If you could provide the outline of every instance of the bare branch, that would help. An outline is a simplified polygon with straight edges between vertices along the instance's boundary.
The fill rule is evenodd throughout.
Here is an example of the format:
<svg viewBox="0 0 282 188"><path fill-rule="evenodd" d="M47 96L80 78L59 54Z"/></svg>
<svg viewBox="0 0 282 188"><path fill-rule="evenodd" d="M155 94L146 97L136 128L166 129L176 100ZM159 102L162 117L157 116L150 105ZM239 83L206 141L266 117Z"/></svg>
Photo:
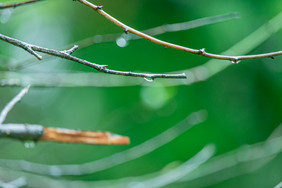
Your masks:
<svg viewBox="0 0 282 188"><path fill-rule="evenodd" d="M191 173L201 166L201 165L206 163L213 156L215 152L215 146L213 145L208 145L204 147L204 148L191 158L179 166L172 170L166 173L162 173L154 177L145 179L146 180L136 181L141 184L142 184L143 187L157 188L166 186L178 181L179 179L183 178L186 174L190 174ZM134 185L134 183L131 184Z"/></svg>
<svg viewBox="0 0 282 188"><path fill-rule="evenodd" d="M80 131L68 129L56 128L48 128L41 125L16 124L15 124L2 124L0 127L0 137L5 137L17 139L21 140L42 141L62 142L67 143L81 143L85 144L108 145L122 145L129 144L129 138L124 136L117 135L106 132L84 131Z"/></svg>
<svg viewBox="0 0 282 188"><path fill-rule="evenodd" d="M239 13L235 12L234 12L232 13L231 13L197 19L195 20L178 23L161 25L156 27L147 29L142 31L143 32L152 36L160 35L169 32L174 32L192 29L195 28L211 24L222 22L229 20L236 19L240 17ZM74 46L78 45L80 50L94 44L98 44L110 42L114 42L116 41L118 45L118 40L124 40L125 43L129 41L134 40L142 39L142 38L136 35L130 33L128 34L113 33L111 34L97 35L77 41L75 43L67 45L62 49L71 47L69 46ZM39 62L33 60L32 58L29 58L22 61L17 62L16 66L10 67L4 67L8 70L20 70L27 67L35 64ZM50 60L54 56L44 57L46 63L46 60Z"/></svg>
<svg viewBox="0 0 282 188"><path fill-rule="evenodd" d="M8 103L3 110L0 115L0 137L5 137L17 139L25 141L25 140L38 141L38 140L45 141L72 143L96 144L101 145L122 145L129 144L130 141L128 137L113 134L106 132L80 131L68 129L56 128L47 128L40 125L16 124L3 124L4 121L7 115L17 102L19 102L28 91L31 85L26 86L21 92Z"/></svg>
<svg viewBox="0 0 282 188"><path fill-rule="evenodd" d="M142 143L127 150L116 153L98 160L91 161L83 164L63 165L48 165L35 163L21 160L17 161L13 160L0 160L0 166L3 166L14 169L23 170L29 172L46 175L53 176L76 175L81 175L90 174L102 171L133 160L152 152L170 142L185 132L189 130L195 126L205 121L206 117L206 113L203 109L202 111L195 112L191 114L186 118L176 125L170 128L156 136ZM55 167L58 171L58 173L52 174L50 169L54 169ZM25 168L22 167L21 163L25 163L27 167Z"/></svg>
<svg viewBox="0 0 282 188"><path fill-rule="evenodd" d="M39 140L46 141L62 142L69 143L81 143L88 144L109 145L125 145L129 144L130 141L128 137L122 136L116 134L112 134L108 132L102 132L84 131L80 131L67 129L57 128L44 128L44 135Z"/></svg>
<svg viewBox="0 0 282 188"><path fill-rule="evenodd" d="M128 79L121 77L113 78L113 75L97 74L81 72L59 73L31 73L4 71L0 73L0 86L24 86L26 79L31 83L33 87L83 87L87 86L94 87L120 87L140 85L149 85L148 83L136 78ZM244 54L248 53L264 42L276 33L282 29L282 12L270 20L262 25L257 29L222 53L223 54L233 53L238 54ZM166 86L187 85L206 80L224 70L228 67L233 65L216 59L212 59L201 65L188 69L178 71L186 73L187 79L183 80L159 80L154 82L153 86ZM150 86L152 86L151 82Z"/></svg>
<svg viewBox="0 0 282 188"><path fill-rule="evenodd" d="M211 158L193 171L182 171L185 167L187 163L186 162L171 171L181 172L179 177L183 175L184 176L172 183L185 183L181 185L189 186L191 181L197 181L200 187L206 187L212 184L224 181L237 176L252 172L267 164L275 158L280 159L278 155L281 154L282 150L281 143L282 139L281 135L266 141L257 143L250 145L245 145L245 147L241 147L229 152ZM126 177L112 180L106 179L95 181L73 181L68 179L56 178L45 176L37 175L33 173L19 172L18 170L30 167L30 162L23 161L0 159L0 165L4 168L0 168L1 177L15 178L21 176L25 177L30 187L40 187L41 184L47 185L51 184L56 187L96 187L103 188L115 186L116 187L132 187L144 184L136 184L136 183L148 180L157 177L164 177L166 174L171 172L160 171L135 177ZM49 170L49 174L51 172L58 174L61 172L56 166L52 166ZM173 187L182 187L176 184L170 186ZM229 170L233 168L233 172Z"/></svg>
<svg viewBox="0 0 282 188"><path fill-rule="evenodd" d="M36 57L38 60L42 60L42 56L38 55L33 48L35 46L18 40L10 37L5 36L1 34L0 35L0 39L4 41L19 47L25 50Z"/></svg>
<svg viewBox="0 0 282 188"><path fill-rule="evenodd" d="M180 74L157 74L141 73L131 72L119 71L105 68L109 65L101 65L93 63L90 62L70 55L73 52L79 47L75 46L71 49L66 51L59 51L42 47L30 44L28 44L19 40L0 34L0 39L4 41L14 45L22 48L34 55L39 59L42 59L42 57L36 54L35 51L40 52L54 56L60 57L66 59L82 64L95 69L100 72L117 75L128 76L137 77L141 77L153 80L153 79L160 78L175 78L177 79L182 78L186 78L185 74L184 73Z"/></svg>
<svg viewBox="0 0 282 188"><path fill-rule="evenodd" d="M11 100L4 108L0 114L0 127L4 121L5 121L6 117L10 111L14 106L17 103L23 98L28 91L30 87L30 85L27 86L23 89L22 89L20 93Z"/></svg>
<svg viewBox="0 0 282 188"><path fill-rule="evenodd" d="M220 55L206 52L204 48L202 49L195 49L182 46L160 40L153 37L135 29L128 26L118 20L103 10L102 11L103 6L98 6L91 3L86 0L76 0L83 4L91 8L110 21L121 28L126 32L124 33L132 33L138 36L148 40L159 45L166 47L168 47L187 52L207 57L211 58L216 59L228 60L234 63L237 63L242 60L251 59L257 59L270 57L272 58L275 56L282 55L282 51L273 52L269 53L252 55L238 56L236 56Z"/></svg>
<svg viewBox="0 0 282 188"><path fill-rule="evenodd" d="M240 18L239 13L233 12L235 13L231 13L214 16L201 18L195 20L178 23L171 24L167 24L148 29L141 31L142 32L147 34L151 36L155 36L170 32L175 32L192 29L198 27L221 22L233 19ZM122 38L127 41L134 40L142 39L141 37L128 33L129 34L112 33L114 34L96 35L76 42L80 47L80 49L90 46L90 45L116 41L118 38Z"/></svg>
<svg viewBox="0 0 282 188"><path fill-rule="evenodd" d="M16 8L16 7L29 4L40 1L41 0L27 0L29 1L18 2L20 3L5 4L4 5L0 4L0 9L11 8Z"/></svg>
<svg viewBox="0 0 282 188"><path fill-rule="evenodd" d="M70 55L75 51L78 49L78 45L74 45L71 49L63 51L62 52L67 54Z"/></svg>

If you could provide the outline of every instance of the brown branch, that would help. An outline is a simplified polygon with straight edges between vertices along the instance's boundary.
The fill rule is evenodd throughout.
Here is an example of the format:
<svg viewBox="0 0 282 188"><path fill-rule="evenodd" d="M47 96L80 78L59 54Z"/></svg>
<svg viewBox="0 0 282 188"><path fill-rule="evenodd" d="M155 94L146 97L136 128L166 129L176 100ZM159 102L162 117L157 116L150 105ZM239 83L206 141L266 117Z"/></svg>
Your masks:
<svg viewBox="0 0 282 188"><path fill-rule="evenodd" d="M0 9L11 8L16 8L16 7L29 4L40 1L41 0L30 0L26 1L17 3L5 4L4 5L0 4Z"/></svg>
<svg viewBox="0 0 282 188"><path fill-rule="evenodd" d="M240 18L239 13L235 12L213 16L201 18L195 20L178 23L166 24L151 28L141 31L151 36L155 36L170 32L175 32L187 30L199 27L222 22L234 19ZM69 44L62 48L69 48L72 46L78 45L80 50L94 44L98 44L110 42L114 42L118 40L124 40L125 43L130 42L128 41L143 39L137 35L131 34L127 34L113 33L111 34L97 35L80 40L75 42L76 43ZM18 62L15 66L9 67L2 67L8 70L20 70L28 66L34 65L38 62L33 60L32 58L29 58ZM49 60L54 56L44 57L46 63L46 59Z"/></svg>
<svg viewBox="0 0 282 188"><path fill-rule="evenodd" d="M30 44L27 43L7 36L0 34L0 40L2 40L9 43L24 49L36 57L40 60L43 58L35 52L40 52L54 56L61 57L61 58L73 61L87 66L96 69L97 71L109 74L110 74L135 77L141 77L152 80L158 78L175 78L177 79L182 78L186 78L186 76L184 73L180 74L157 74L141 73L131 72L119 71L106 68L109 65L101 65L97 64L78 58L71 55L74 51L78 49L78 46L75 46L69 50L61 51L59 51L42 47Z"/></svg>
<svg viewBox="0 0 282 188"><path fill-rule="evenodd" d="M56 128L48 128L41 125L16 124L2 124L10 110L14 107L16 103L20 101L28 91L31 85L28 86L21 90L19 94L15 97L8 103L0 114L0 138L5 137L16 139L24 141L50 141L54 142L77 143L89 144L104 145L122 145L129 144L130 141L128 137L113 134L106 132L81 131L68 129ZM69 53L74 50L70 50Z"/></svg>
<svg viewBox="0 0 282 188"><path fill-rule="evenodd" d="M235 12L231 13L229 13L215 16L207 17L202 18L190 21L183 22L179 23L167 24L151 28L142 31L140 32L146 33L146 34L151 36L155 36L170 32L175 32L187 30L203 26L210 24L213 24L225 21L240 18L239 13ZM122 38L127 41L142 39L142 38L136 35L131 34L127 34L113 33L112 34L98 35L93 36L76 42L76 44L80 46L80 49L90 46L90 45L116 41L118 38Z"/></svg>
<svg viewBox="0 0 282 188"><path fill-rule="evenodd" d="M83 131L76 130L57 128L48 128L41 125L16 124L2 124L0 127L0 137L5 137L17 139L25 141L29 140L34 141L49 141L53 142L74 143L92 144L101 145L125 145L131 143L128 137L112 134L108 132Z"/></svg>
<svg viewBox="0 0 282 188"><path fill-rule="evenodd" d="M25 161L18 161L0 160L0 166L4 166L10 168L43 175L54 176L59 177L57 176L78 175L83 175L97 173L131 161L146 155L169 143L180 136L182 134L190 130L195 126L205 121L207 117L207 114L205 110L200 110L202 111L195 112L191 114L184 119L182 121L161 133L147 140L140 144L125 150L100 159L81 164L63 165L49 165L36 163ZM54 169L55 167L60 173L53 174L50 169ZM22 167L21 163L25 163L27 167L25 168ZM119 158L119 160L115 159Z"/></svg>
<svg viewBox="0 0 282 188"><path fill-rule="evenodd" d="M69 143L82 143L89 144L110 145L124 145L129 144L130 141L128 137L112 134L108 132L102 132L82 131L72 130L68 129L48 128L44 128L44 134L40 139L40 140L47 141L64 142Z"/></svg>
<svg viewBox="0 0 282 188"><path fill-rule="evenodd" d="M91 3L86 0L76 0L83 4L91 8L110 21L124 30L125 33L132 33L138 36L148 40L159 45L166 47L168 47L187 52L207 57L215 59L219 59L232 61L233 63L237 63L242 60L251 59L255 59L271 57L272 58L275 56L282 55L282 51L273 52L269 53L252 55L238 56L233 56L221 55L205 52L205 48L201 49L195 49L182 46L160 40L144 33L128 26L123 23L104 11L102 6L98 6Z"/></svg>

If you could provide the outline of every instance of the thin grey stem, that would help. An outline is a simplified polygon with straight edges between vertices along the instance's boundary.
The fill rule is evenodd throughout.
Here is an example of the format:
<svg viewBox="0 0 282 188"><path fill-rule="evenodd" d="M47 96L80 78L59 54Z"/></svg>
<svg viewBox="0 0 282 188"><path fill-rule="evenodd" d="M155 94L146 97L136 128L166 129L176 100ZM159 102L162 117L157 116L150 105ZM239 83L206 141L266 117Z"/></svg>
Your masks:
<svg viewBox="0 0 282 188"><path fill-rule="evenodd" d="M167 24L144 30L142 32L152 36L155 36L170 32L174 32L187 30L199 27L222 22L234 19L236 19L240 18L240 14L236 12L232 12L234 13L231 13L202 18L190 21L183 22L179 23ZM62 48L68 48L76 44L78 45L80 50L84 48L88 47L94 44L98 44L117 41L119 39L124 40L127 42L133 40L138 40L143 38L133 34L127 34L113 33L111 34L97 35L87 38L75 42L75 44L70 44ZM18 62L16 66L12 67L6 67L10 70L19 70L35 64L36 62L32 60L34 59L29 58L28 59ZM46 57L45 60L48 58L48 60L52 59L52 56L48 57Z"/></svg>
<svg viewBox="0 0 282 188"><path fill-rule="evenodd" d="M84 65L95 69L100 72L117 75L136 77L141 77L150 79L163 78L186 78L186 76L184 73L180 74L159 74L139 73L133 72L119 71L105 68L109 65L103 65L97 64L75 57L71 55L78 47L79 46L75 46L69 50L63 51L59 51L42 47L34 45L6 36L2 34L0 34L0 40L2 40L9 43L22 48L38 58L40 60L43 58L35 52L39 52L54 56L61 57L61 58L70 60Z"/></svg>
<svg viewBox="0 0 282 188"><path fill-rule="evenodd" d="M0 114L0 127L5 120L9 112L14 106L17 103L23 98L28 91L30 87L30 85L28 85L28 86L21 90L21 92L10 101L4 108Z"/></svg>

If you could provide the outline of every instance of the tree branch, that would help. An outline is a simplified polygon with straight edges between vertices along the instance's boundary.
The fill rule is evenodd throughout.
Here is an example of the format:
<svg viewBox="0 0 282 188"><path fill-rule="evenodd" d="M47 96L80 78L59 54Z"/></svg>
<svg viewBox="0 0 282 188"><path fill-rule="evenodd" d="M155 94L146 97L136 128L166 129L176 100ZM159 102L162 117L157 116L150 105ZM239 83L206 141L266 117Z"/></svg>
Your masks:
<svg viewBox="0 0 282 188"><path fill-rule="evenodd" d="M167 24L151 28L141 31L142 32L147 34L151 36L155 36L170 32L175 32L187 30L211 24L222 22L233 19L240 18L239 13L235 12L231 13L229 13L215 16L207 17L202 18L190 21L183 22L179 23ZM129 34L111 33L113 34L97 35L75 42L80 46L80 49L90 46L90 45L117 41L118 38L122 38L127 41L134 40L143 39L137 35Z"/></svg>
<svg viewBox="0 0 282 188"><path fill-rule="evenodd" d="M124 76L141 77L153 80L153 79L160 78L186 78L186 76L184 73L180 74L157 74L141 73L131 72L119 71L105 68L109 65L101 65L97 64L72 56L71 53L78 49L78 46L75 46L69 50L61 51L59 51L42 47L26 43L16 39L0 34L0 40L2 40L9 43L22 48L38 58L40 60L43 58L35 52L40 52L54 56L61 57L61 58L70 60L87 66L96 69L97 71L109 74L120 75Z"/></svg>
<svg viewBox="0 0 282 188"><path fill-rule="evenodd" d="M41 125L16 124L15 124L2 124L0 127L0 137L5 137L17 139L21 140L42 141L62 142L67 143L81 143L85 144L108 145L122 145L129 144L129 138L124 136L117 135L106 132L82 131L73 130L69 129L55 128L48 128Z"/></svg>
<svg viewBox="0 0 282 188"><path fill-rule="evenodd" d="M149 35L154 36L160 35L169 32L175 32L187 30L207 25L212 24L218 23L234 19L240 18L240 13L234 12L225 14L202 18L190 21L183 22L179 23L167 24L147 29L142 31L143 32ZM125 47L128 41L143 39L137 35L131 34L127 34L113 33L111 34L97 35L77 41L74 43L67 45L62 49L72 47L70 46L78 45L80 50L94 44L98 44L110 42L115 42L116 40L117 45L122 46L120 47ZM15 66L11 67L2 67L8 70L20 70L26 67L37 63L37 61L33 61L33 58L29 58L18 62ZM122 40L124 42L124 46L118 44L118 40ZM44 57L46 63L46 59L49 60L54 56Z"/></svg>
<svg viewBox="0 0 282 188"><path fill-rule="evenodd" d="M0 114L0 127L4 121L5 121L6 117L11 109L15 106L14 105L20 101L28 91L30 87L30 85L29 85L22 90L21 91L18 95L13 98L4 108Z"/></svg>
<svg viewBox="0 0 282 188"><path fill-rule="evenodd" d="M147 140L140 144L123 151L116 153L100 159L81 164L63 165L49 165L36 163L20 160L0 160L0 166L34 173L39 174L51 176L55 176L78 175L92 174L98 172L109 169L136 159L148 154L169 143L180 136L180 135L206 120L206 113L203 109L202 111L195 112L191 114L179 123L159 134L148 140ZM59 173L53 174L51 173L54 168L58 170ZM27 164L25 169L21 166L22 163Z"/></svg>
<svg viewBox="0 0 282 188"><path fill-rule="evenodd" d="M254 55L236 56L221 55L205 52L205 48L199 49L195 49L182 46L160 40L153 37L126 25L109 14L102 9L103 8L102 6L98 6L91 3L86 0L76 0L83 4L91 8L110 21L124 30L125 33L132 33L138 36L148 40L159 45L166 47L172 48L183 51L203 56L211 58L216 59L228 60L234 63L237 63L242 60L251 59L255 59L266 58L268 57L273 58L275 56L282 55L282 51L273 52L269 53L259 54Z"/></svg>
<svg viewBox="0 0 282 188"><path fill-rule="evenodd" d="M0 4L0 9L11 8L16 8L16 7L29 4L40 1L41 0L29 0L27 1L20 2L18 3L4 4L5 5Z"/></svg>
<svg viewBox="0 0 282 188"><path fill-rule="evenodd" d="M27 80L34 87L83 87L87 86L94 87L119 87L141 85L146 85L151 84L136 78L128 79L124 77L111 78L112 75L98 74L81 72L61 73L32 73L2 71L0 74L0 87L8 86L19 87L19 86L24 87ZM226 54L232 53L239 54L244 54L248 53L264 42L276 33L282 29L282 12L262 25L250 34L226 50L221 53ZM161 80L152 84L155 86L165 86L188 85L193 84L200 81L204 81L217 74L232 65L216 59L210 59L209 61L201 65L184 70L180 70L179 72L183 72L187 75L187 79L183 80Z"/></svg>
<svg viewBox="0 0 282 188"><path fill-rule="evenodd" d="M19 94L15 97L8 103L0 114L0 137L6 137L26 141L51 141L55 142L76 143L92 144L103 145L122 145L129 144L130 141L128 137L113 134L106 132L81 131L68 129L56 128L48 128L41 125L16 124L2 124L10 110L14 107L17 102L19 102L28 91L31 85L28 86L21 90ZM72 50L64 53L71 53Z"/></svg>

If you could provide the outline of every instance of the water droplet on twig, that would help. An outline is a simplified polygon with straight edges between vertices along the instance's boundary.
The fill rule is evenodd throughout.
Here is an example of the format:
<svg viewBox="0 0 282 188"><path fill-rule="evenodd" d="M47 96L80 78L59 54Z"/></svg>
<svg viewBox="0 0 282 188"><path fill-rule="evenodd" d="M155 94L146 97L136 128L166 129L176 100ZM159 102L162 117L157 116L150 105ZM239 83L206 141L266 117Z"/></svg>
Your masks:
<svg viewBox="0 0 282 188"><path fill-rule="evenodd" d="M116 44L120 47L126 47L128 45L128 41L122 37L120 37L116 40Z"/></svg>
<svg viewBox="0 0 282 188"><path fill-rule="evenodd" d="M230 63L234 64L238 64L240 61L238 59L234 59L230 61L232 62Z"/></svg>
<svg viewBox="0 0 282 188"><path fill-rule="evenodd" d="M30 149L30 148L34 148L35 146L35 142L30 140L29 141L25 141L24 143L24 147Z"/></svg>
<svg viewBox="0 0 282 188"><path fill-rule="evenodd" d="M155 79L151 78L144 77L145 80L149 82L153 82L154 80Z"/></svg>

